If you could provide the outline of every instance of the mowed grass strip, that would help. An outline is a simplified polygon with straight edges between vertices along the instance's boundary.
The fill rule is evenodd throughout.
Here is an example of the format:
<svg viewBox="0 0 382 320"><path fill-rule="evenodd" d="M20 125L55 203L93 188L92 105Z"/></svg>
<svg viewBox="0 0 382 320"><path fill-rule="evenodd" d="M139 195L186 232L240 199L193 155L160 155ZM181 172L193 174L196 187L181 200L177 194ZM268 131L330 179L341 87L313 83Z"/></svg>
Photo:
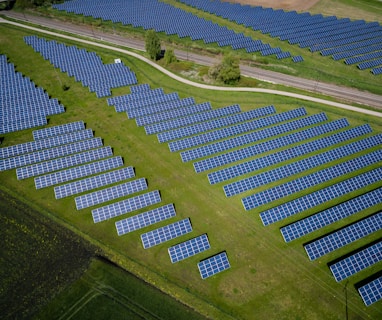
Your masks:
<svg viewBox="0 0 382 320"><path fill-rule="evenodd" d="M256 314L258 318L275 317L321 319L332 319L341 317L345 307L343 285L335 283L326 265L322 263L309 263L300 241L286 246L277 227L264 228L256 212L245 213L238 199L226 199L220 187L210 186L205 175L196 175L191 164L182 164L178 153L170 153L166 145L158 143L155 136L146 136L143 129L136 126L134 120L128 120L125 114L118 114L106 104L106 99L98 99L85 88L52 66L23 42L22 36L29 33L12 28L1 27L1 43L10 44L1 48L16 65L18 70L31 77L36 84L44 87L51 96L59 98L68 110L64 115L50 117L50 125L66 123L71 121L84 120L87 126L104 139L104 144L113 146L114 154L123 156L127 165L133 165L138 176L147 177L150 190L161 189L163 202L175 202L178 218L190 217L194 228L193 236L207 232L213 249L174 265L170 263L166 244L144 251L138 233L117 237L114 224L115 219L101 224L93 225L90 211L76 212L73 198L55 201L52 188L38 191L34 189L33 180L17 181L14 171L2 172L0 178L5 181L8 189L16 190L20 197L25 198L51 213L103 248L113 260L185 303L193 306L205 315L225 317L248 318ZM211 101L214 108L239 102L243 110L274 104L279 112L293 108L302 103L293 99L259 94L222 92L218 95L214 92L184 86L168 78L137 60L117 54L137 75L140 83L149 83L152 88L163 87L166 93L177 91L181 97L194 96L198 102ZM232 268L227 271L206 281L201 280L196 265L198 261L226 249ZM332 120L346 115L353 126L368 121L376 132L381 132L381 123L378 119L310 103L306 105L309 115L324 109ZM349 312L360 317L377 317L380 313L378 307L373 306L366 309L353 286L357 280L350 279L348 287ZM31 140L31 129L24 132L6 135L3 142L4 146ZM115 57L114 53L87 47L91 51L97 51L108 63ZM60 82L70 86L69 90L63 91ZM169 241L169 246L187 238ZM362 274L367 276L373 269Z"/></svg>

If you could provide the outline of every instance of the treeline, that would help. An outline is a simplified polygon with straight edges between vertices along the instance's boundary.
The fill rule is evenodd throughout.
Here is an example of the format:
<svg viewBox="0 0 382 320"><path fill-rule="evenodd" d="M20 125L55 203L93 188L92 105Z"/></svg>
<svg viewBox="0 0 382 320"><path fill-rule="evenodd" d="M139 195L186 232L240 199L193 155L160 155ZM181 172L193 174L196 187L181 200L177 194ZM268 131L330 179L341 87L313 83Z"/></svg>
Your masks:
<svg viewBox="0 0 382 320"><path fill-rule="evenodd" d="M10 0L7 2L11 3L13 2L17 7L22 8L31 8L41 6L48 6L55 3L61 3L65 1L63 0Z"/></svg>

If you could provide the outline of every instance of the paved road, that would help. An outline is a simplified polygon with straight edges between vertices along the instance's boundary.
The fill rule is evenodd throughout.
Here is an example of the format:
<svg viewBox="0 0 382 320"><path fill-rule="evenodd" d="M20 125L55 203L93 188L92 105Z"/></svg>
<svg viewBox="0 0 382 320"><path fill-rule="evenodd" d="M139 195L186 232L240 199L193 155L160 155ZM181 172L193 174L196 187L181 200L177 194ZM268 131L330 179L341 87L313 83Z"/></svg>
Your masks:
<svg viewBox="0 0 382 320"><path fill-rule="evenodd" d="M234 88L220 87L195 83L191 81L175 75L142 56L130 51L121 49L87 40L81 40L74 37L61 35L54 32L48 32L38 28L28 27L37 31L48 33L52 35L86 43L102 47L134 56L151 64L156 68L181 82L191 85L211 90L236 91L245 91L266 93L292 97L304 100L312 101L341 108L343 108L376 116L382 117L382 113L355 107L344 104L299 94L276 90L253 88ZM141 40L133 39L127 39L116 35L93 32L92 28L88 26L79 26L48 19L44 17L26 16L18 13L8 12L8 15L17 16L22 16L24 20L32 21L40 25L48 26L53 29L58 29L85 36L92 38L101 39L109 43L127 46L141 50L144 45ZM199 59L206 64L211 64L215 62L213 58L201 56L193 53L183 52L186 59L193 60ZM382 107L382 97L376 95L373 106ZM26 27L25 25L16 23L11 23L22 27ZM279 77L285 77L284 75L278 74ZM179 52L175 52L179 58ZM3 20L2 22L11 22ZM301 80L305 82L306 80Z"/></svg>

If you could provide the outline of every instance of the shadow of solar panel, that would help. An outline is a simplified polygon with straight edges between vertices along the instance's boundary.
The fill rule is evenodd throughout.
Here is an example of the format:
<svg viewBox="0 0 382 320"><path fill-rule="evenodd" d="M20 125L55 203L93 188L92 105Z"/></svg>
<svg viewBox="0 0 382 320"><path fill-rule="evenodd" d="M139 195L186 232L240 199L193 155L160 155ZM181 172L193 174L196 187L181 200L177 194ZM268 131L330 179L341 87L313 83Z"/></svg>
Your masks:
<svg viewBox="0 0 382 320"><path fill-rule="evenodd" d="M382 260L382 241L374 244L334 264L330 265L330 269L337 282L339 282L355 274L364 269L373 265Z"/></svg>
<svg viewBox="0 0 382 320"><path fill-rule="evenodd" d="M230 268L230 265L226 252L221 253L213 256L207 259L203 260L198 263L198 267L200 274L203 280L204 279L210 277L214 275Z"/></svg>
<svg viewBox="0 0 382 320"><path fill-rule="evenodd" d="M60 157L87 150L100 147L103 145L101 138L92 138L89 139L60 146L42 150L13 157L0 160L0 170L7 170L28 165L35 163L44 161Z"/></svg>
<svg viewBox="0 0 382 320"><path fill-rule="evenodd" d="M124 168L108 172L98 175L87 178L62 185L54 187L55 198L58 199L64 198L73 195L99 188L107 185L119 182L125 180L129 179L135 176L134 167L126 167Z"/></svg>
<svg viewBox="0 0 382 320"><path fill-rule="evenodd" d="M237 125L233 125L229 127L206 132L200 134L169 142L169 147L171 152L179 151L185 149L197 146L198 145L218 140L238 134L241 130L243 132L251 130L251 125L255 125L258 124L258 120L247 123ZM256 109L257 113L257 118L275 113L276 111L274 106L269 106Z"/></svg>
<svg viewBox="0 0 382 320"><path fill-rule="evenodd" d="M62 135L28 142L10 146L8 147L0 148L0 159L3 158L12 157L20 155L31 152L38 151L44 149L50 148L74 142L92 138L93 137L93 133L91 129L86 129L76 132Z"/></svg>
<svg viewBox="0 0 382 320"><path fill-rule="evenodd" d="M366 306L369 306L374 303L382 299L382 276L374 280L359 288L358 287L358 291L362 298Z"/></svg>
<svg viewBox="0 0 382 320"><path fill-rule="evenodd" d="M176 263L189 257L193 256L210 248L210 244L206 233L202 235L178 244L174 246L168 248L168 252L172 263Z"/></svg>
<svg viewBox="0 0 382 320"><path fill-rule="evenodd" d="M122 157L118 156L116 157L110 158L76 167L64 170L41 176L35 178L35 183L36 189L39 189L70 181L113 169L114 169L123 165L123 161Z"/></svg>
<svg viewBox="0 0 382 320"><path fill-rule="evenodd" d="M165 226L148 232L141 235L141 238L144 249L148 249L149 248L178 237L191 232L192 228L191 222L189 218L184 219Z"/></svg>
<svg viewBox="0 0 382 320"><path fill-rule="evenodd" d="M160 194L158 190L157 190L146 193L114 203L98 208L92 210L92 214L94 223L97 223L103 221L134 211L148 206L154 204L159 203L161 200Z"/></svg>
<svg viewBox="0 0 382 320"><path fill-rule="evenodd" d="M92 150L72 155L38 163L29 166L18 168L16 170L17 179L19 180L52 172L64 169L82 164L94 161L112 156L113 154L111 147L104 147L102 148L94 149Z"/></svg>
<svg viewBox="0 0 382 320"><path fill-rule="evenodd" d="M281 228L280 230L286 243L308 234L323 227L350 216L381 203L382 203L382 187L374 190L330 208Z"/></svg>
<svg viewBox="0 0 382 320"><path fill-rule="evenodd" d="M118 235L120 236L127 233L135 231L154 224L158 222L166 220L176 215L175 208L173 204L169 204L164 206L130 217L116 222L115 224L117 231Z"/></svg>
<svg viewBox="0 0 382 320"><path fill-rule="evenodd" d="M35 130L32 133L34 140L36 140L64 134L85 129L85 125L83 121L77 121L75 122L69 123L61 125Z"/></svg>
<svg viewBox="0 0 382 320"><path fill-rule="evenodd" d="M234 182L223 187L226 196L229 197L258 187L266 184L280 180L285 178L331 162L356 153L380 144L382 143L382 135L359 141L312 156L271 170L259 173L259 174ZM283 159L284 162L287 159Z"/></svg>
<svg viewBox="0 0 382 320"><path fill-rule="evenodd" d="M109 201L129 195L148 189L147 183L145 178L135 180L131 181L104 189L96 191L91 193L76 197L75 202L77 210L79 210L100 204Z"/></svg>
<svg viewBox="0 0 382 320"><path fill-rule="evenodd" d="M311 261L319 258L326 254L336 250L366 236L370 234L378 231L382 229L382 212L381 212L374 215L359 221L348 226L307 244L304 247L306 251L308 256Z"/></svg>

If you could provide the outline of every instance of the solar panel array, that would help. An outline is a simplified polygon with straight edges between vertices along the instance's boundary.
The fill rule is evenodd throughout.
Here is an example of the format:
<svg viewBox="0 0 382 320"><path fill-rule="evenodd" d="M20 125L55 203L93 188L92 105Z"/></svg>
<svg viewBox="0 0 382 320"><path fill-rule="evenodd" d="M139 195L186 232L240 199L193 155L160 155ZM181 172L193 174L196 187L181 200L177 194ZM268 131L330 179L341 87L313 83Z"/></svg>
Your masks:
<svg viewBox="0 0 382 320"><path fill-rule="evenodd" d="M48 94L41 88L36 86L28 77L24 77L21 73L16 72L14 64L8 63L6 55L0 55L0 68L1 72L0 87L0 134L4 134L45 125L47 124L47 116L58 114L65 112L64 107L59 103L57 99L50 99Z"/></svg>
<svg viewBox="0 0 382 320"><path fill-rule="evenodd" d="M179 0L184 3L202 10L219 16L252 29L257 30L291 44L296 44L303 48L309 48L310 51L321 51L321 55L332 55L334 60L343 59L344 57L337 57L345 52L346 57L356 57L356 60L371 60L380 57L382 42L382 26L377 22L366 22L363 20L351 20L348 18L338 18L334 16L324 16L320 14L313 15L307 12L299 13L295 11L274 10L270 8L256 7L218 0L214 1L194 0ZM369 68L382 65L381 59L373 64L364 67ZM302 56L293 57L294 62L302 61ZM280 56L284 57L285 53ZM361 70L362 66L358 65Z"/></svg>
<svg viewBox="0 0 382 320"><path fill-rule="evenodd" d="M120 184L107 188L90 193L81 196L75 197L75 202L77 210L79 210L100 204L106 202L129 195L148 189L147 183L145 178L141 178L139 179Z"/></svg>
<svg viewBox="0 0 382 320"><path fill-rule="evenodd" d="M376 214L352 224L346 227L316 240L305 245L304 246L310 260L314 260L337 249L349 244L370 234L378 231L382 229L382 211Z"/></svg>
<svg viewBox="0 0 382 320"><path fill-rule="evenodd" d="M173 217L176 215L175 208L173 204L167 204L169 205L162 206L127 218L119 221L115 222L116 229L119 236L129 233L165 220Z"/></svg>
<svg viewBox="0 0 382 320"><path fill-rule="evenodd" d="M210 277L218 273L228 269L230 268L230 265L226 252L221 253L213 256L198 263L198 267L200 274L203 280L204 279Z"/></svg>
<svg viewBox="0 0 382 320"><path fill-rule="evenodd" d="M155 190L133 197L98 208L91 210L92 214L94 223L98 223L133 211L161 202L161 197L159 191Z"/></svg>
<svg viewBox="0 0 382 320"><path fill-rule="evenodd" d="M206 43L216 43L220 46L231 46L232 49L244 49L248 52L258 52L264 56L275 54L281 54L279 58L287 58L291 55L283 51L279 47L274 48L269 45L259 40L255 40L241 33L236 33L232 30L188 12L157 0L147 0L143 2L139 0L131 0L127 3L122 0L117 0L109 1L109 5L105 6L103 1L99 0L73 0L58 4L54 4L53 8L60 10L106 20L110 20L114 23L121 23L124 25L131 25L134 27L141 27L147 30L152 29L158 32L164 32L168 35L177 35L181 38L185 37L189 37L193 40L202 40ZM149 5L150 10L146 10ZM177 21L182 23L173 23Z"/></svg>
<svg viewBox="0 0 382 320"><path fill-rule="evenodd" d="M382 299L382 276L381 276L360 287L358 290L366 306L368 306Z"/></svg>
<svg viewBox="0 0 382 320"><path fill-rule="evenodd" d="M162 243L168 241L186 234L192 232L192 226L189 218L184 219L165 226L148 232L141 234L141 239L144 249L147 249Z"/></svg>
<svg viewBox="0 0 382 320"><path fill-rule="evenodd" d="M203 233L203 235L191 239L168 248L168 252L172 263L176 263L177 262L185 259L189 257L193 256L210 248L210 244L207 235Z"/></svg>
<svg viewBox="0 0 382 320"><path fill-rule="evenodd" d="M68 46L62 43L57 42L53 40L47 41L46 39L35 36L25 36L24 41L43 56L47 60L48 60L57 68L71 76L75 77L76 81L80 81L82 85L88 87L90 92L95 92L98 97L111 96L111 88L131 85L137 83L136 75L126 66L122 63L104 64L99 56L92 52L88 52L84 49L80 49L75 46Z"/></svg>
<svg viewBox="0 0 382 320"><path fill-rule="evenodd" d="M341 281L362 270L382 260L382 240L358 252L331 265L330 264L330 269L337 282Z"/></svg>

